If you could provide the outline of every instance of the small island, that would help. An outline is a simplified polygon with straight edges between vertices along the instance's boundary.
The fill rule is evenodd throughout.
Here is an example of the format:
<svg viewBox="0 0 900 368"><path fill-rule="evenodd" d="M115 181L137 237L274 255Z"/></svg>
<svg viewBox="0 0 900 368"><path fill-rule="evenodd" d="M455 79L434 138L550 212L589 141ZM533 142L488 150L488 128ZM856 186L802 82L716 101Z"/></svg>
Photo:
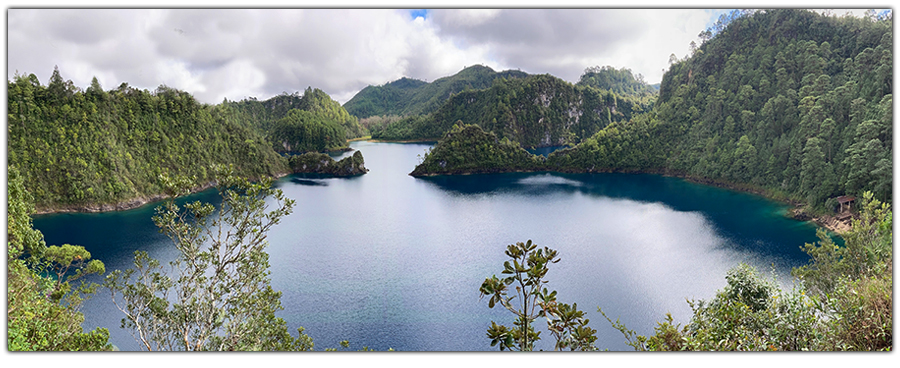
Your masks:
<svg viewBox="0 0 900 368"><path fill-rule="evenodd" d="M361 152L357 150L353 155L336 161L327 154L315 152L308 152L303 154L291 156L288 160L291 169L293 173L306 173L323 174L344 177L362 175L368 172Z"/></svg>
<svg viewBox="0 0 900 368"><path fill-rule="evenodd" d="M409 175L416 177L425 176L517 172L544 171L543 159L529 153L518 144L505 138L500 140L494 132L486 132L480 127L476 125L467 125L457 122L431 150Z"/></svg>

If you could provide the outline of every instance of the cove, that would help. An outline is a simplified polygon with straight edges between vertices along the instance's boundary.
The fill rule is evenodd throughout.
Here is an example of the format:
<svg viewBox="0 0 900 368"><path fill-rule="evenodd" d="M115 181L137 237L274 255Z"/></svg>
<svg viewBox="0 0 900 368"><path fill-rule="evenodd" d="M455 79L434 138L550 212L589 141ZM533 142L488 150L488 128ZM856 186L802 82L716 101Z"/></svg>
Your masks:
<svg viewBox="0 0 900 368"><path fill-rule="evenodd" d="M816 241L815 225L783 217L786 206L751 194L691 183L682 179L644 174L581 174L525 173L414 178L407 175L430 144L358 142L349 145L363 152L370 173L358 177L335 178L287 176L274 184L297 202L293 212L269 233L272 287L282 292L283 309L278 315L287 321L289 332L303 325L319 351L349 339L352 350L366 346L375 350L423 351L468 351L493 350L485 334L491 320L511 326L513 315L499 307L488 309L486 300L480 300L478 288L485 277L501 273L506 245L527 240L559 250L561 261L550 268L547 287L559 291L559 301L578 304L588 315L601 349L630 350L623 337L596 312L597 306L640 334L648 334L669 311L677 322L685 323L692 312L684 299L710 299L725 283L725 271L741 262L750 263L768 275L771 269L788 288L790 268L808 263L808 256L799 249L804 243ZM134 250L144 250L165 263L174 257L173 247L151 222L156 203L133 210L98 214L59 214L34 216L34 227L42 231L48 244L81 244L111 270L131 267ZM122 350L139 350L129 332L119 328L122 316L104 290L84 304L85 328L107 327L113 343ZM218 202L216 190L209 190L180 199ZM544 332L537 348L552 349L549 333Z"/></svg>

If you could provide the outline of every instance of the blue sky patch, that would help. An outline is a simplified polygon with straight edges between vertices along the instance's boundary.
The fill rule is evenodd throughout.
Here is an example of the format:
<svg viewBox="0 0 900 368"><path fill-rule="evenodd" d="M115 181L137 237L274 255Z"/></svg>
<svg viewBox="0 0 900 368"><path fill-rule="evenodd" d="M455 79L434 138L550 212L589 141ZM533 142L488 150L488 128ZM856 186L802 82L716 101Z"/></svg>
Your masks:
<svg viewBox="0 0 900 368"><path fill-rule="evenodd" d="M710 28L715 25L721 15L728 13L736 9L709 9L705 11L711 16L708 21L704 30Z"/></svg>
<svg viewBox="0 0 900 368"><path fill-rule="evenodd" d="M424 19L428 19L429 11L430 10L424 9L411 9L413 10L409 10L409 12L411 19L416 19L417 17L421 17Z"/></svg>

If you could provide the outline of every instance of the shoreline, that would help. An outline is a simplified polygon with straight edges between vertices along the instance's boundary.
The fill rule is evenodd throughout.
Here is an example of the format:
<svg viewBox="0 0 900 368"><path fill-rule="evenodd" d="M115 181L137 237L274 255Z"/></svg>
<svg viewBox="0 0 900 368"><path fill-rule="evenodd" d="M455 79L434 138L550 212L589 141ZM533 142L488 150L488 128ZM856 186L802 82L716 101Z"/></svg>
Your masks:
<svg viewBox="0 0 900 368"><path fill-rule="evenodd" d="M378 143L435 143L440 139L422 139L400 140L392 140L378 139L368 138L370 139L360 140L361 141L366 141Z"/></svg>
<svg viewBox="0 0 900 368"><path fill-rule="evenodd" d="M838 220L836 214L812 215L807 212L805 204L791 199L773 195L763 188L717 180L706 178L697 178L684 174L678 173L673 175L661 174L661 175L681 178L690 182L718 187L757 195L773 201L780 202L791 207L784 215L795 220L814 223L818 226L840 235L852 230L852 226L847 222Z"/></svg>
<svg viewBox="0 0 900 368"><path fill-rule="evenodd" d="M840 221L837 216L831 215L812 216L806 213L802 207L796 207L790 210L789 209L787 216L798 220L809 221L838 235L842 235L853 229L850 221ZM855 219L855 216L850 218Z"/></svg>
<svg viewBox="0 0 900 368"><path fill-rule="evenodd" d="M765 189L745 184L741 184L707 178L699 178L676 171L663 169L650 170L608 169L572 170L551 170L543 168L534 170L517 170L484 172L474 171L468 171L453 173L427 173L413 175L412 171L408 175L414 177L432 177L446 175L467 175L513 173L539 173L582 174L608 173L645 174L657 175L682 179L692 183L711 186L756 195L773 201L782 203L789 207L784 216L799 221L812 222L818 226L834 233L840 235L852 230L850 222L838 220L836 215L812 215L807 213L805 204L780 195L774 195Z"/></svg>
<svg viewBox="0 0 900 368"><path fill-rule="evenodd" d="M647 170L625 170L603 169L577 170L550 170L542 168L533 170L515 170L469 171L453 173L429 173L413 175L414 170L407 175L414 177L430 177L446 175L468 175L514 173L550 173L573 174L613 173L650 174L679 178L696 184L707 185L757 195L773 201L780 202L790 207L784 215L795 220L807 222L812 222L818 226L839 235L843 234L853 228L848 222L838 220L836 215L812 215L807 212L803 203L779 196L773 195L764 189L744 184L739 184L707 178L697 178L683 173L665 169ZM166 199L170 196L163 194L157 194L149 196L142 196L112 204L86 204L66 206L55 208L36 209L32 215L46 215L60 213L96 213L131 210ZM189 195L214 187L216 182L209 182L191 189ZM389 141L366 139L364 140L381 143L417 143L433 141ZM291 174L290 172L275 173L273 178L278 179Z"/></svg>
<svg viewBox="0 0 900 368"><path fill-rule="evenodd" d="M358 141L364 141L369 140L371 139L371 135L368 136L358 137L357 138L347 139L347 143Z"/></svg>
<svg viewBox="0 0 900 368"><path fill-rule="evenodd" d="M42 208L35 207L34 212L30 215L48 215L64 213L99 213L131 210L153 203L159 202L170 197L168 194L157 194L148 196L140 196L114 203L114 204L109 203L99 204L93 203L89 204L67 205L58 207ZM211 181L204 184L191 188L187 195L198 193L216 186L217 181ZM289 171L282 173L277 173L271 177L274 179L278 179L291 174Z"/></svg>

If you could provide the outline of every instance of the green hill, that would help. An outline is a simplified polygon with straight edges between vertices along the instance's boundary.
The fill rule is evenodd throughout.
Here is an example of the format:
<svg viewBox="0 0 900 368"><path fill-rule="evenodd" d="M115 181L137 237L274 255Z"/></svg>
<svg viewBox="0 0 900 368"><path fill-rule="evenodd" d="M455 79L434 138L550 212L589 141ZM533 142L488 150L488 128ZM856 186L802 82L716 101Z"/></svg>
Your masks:
<svg viewBox="0 0 900 368"><path fill-rule="evenodd" d="M321 112L313 112L297 109L293 109L288 112L285 117L274 122L267 139L273 143L273 149L277 152L319 152L336 151L349 149L345 136L346 132L344 128L328 116Z"/></svg>
<svg viewBox="0 0 900 368"><path fill-rule="evenodd" d="M736 13L728 24L719 24L715 33L688 58L674 63L663 77L656 109L650 114L608 126L576 147L549 155L548 164L564 171L595 170L624 170L663 171L765 191L771 195L799 200L815 206L831 208L835 203L826 199L845 194L858 195L867 190L873 191L877 199L889 201L892 197L892 19L881 20L823 16L807 10L777 9L755 12Z"/></svg>
<svg viewBox="0 0 900 368"><path fill-rule="evenodd" d="M510 70L497 72L487 66L475 65L464 69L455 75L438 79L430 83L405 77L393 82L380 86L369 86L365 88L344 104L344 108L351 114L361 119L373 116L397 115L402 116L427 114L437 109L454 94L464 91L489 88L494 80L500 78L522 78L528 75L523 72Z"/></svg>
<svg viewBox="0 0 900 368"><path fill-rule="evenodd" d="M124 83L114 90L104 91L96 80L84 92L63 79L55 69L48 86L42 86L35 75L17 76L8 83L8 165L18 168L25 186L33 194L37 211L60 209L114 209L123 202L138 204L145 199L165 193L160 174L194 176L196 184L201 185L213 180L213 172L207 169L214 164L234 165L237 174L249 177L272 176L288 172L287 161L273 151L270 144L238 114L231 109L201 104L187 93L162 86L152 92L133 88Z"/></svg>
<svg viewBox="0 0 900 368"><path fill-rule="evenodd" d="M619 69L609 66L603 67L593 67L587 68L580 78L577 85L593 87L599 89L613 92L619 95L625 95L629 96L638 95L649 95L658 92L658 88L648 85L639 74L636 79L631 70L626 68Z"/></svg>
<svg viewBox="0 0 900 368"><path fill-rule="evenodd" d="M301 97L299 93L278 95L262 102L252 98L234 102L225 101L222 105L228 105L237 111L247 115L247 120L252 122L263 135L270 135L276 128L277 123L286 117L291 110L309 111L344 128L344 135L349 139L360 137L367 134L366 129L361 126L357 118L349 114L338 102L333 100L329 95L319 89L307 88ZM282 137L277 137L272 141L278 141Z"/></svg>
<svg viewBox="0 0 900 368"><path fill-rule="evenodd" d="M466 125L458 124L453 126L435 146L425 156L422 163L418 165L410 175L415 176L423 176L453 174L493 173L520 171L534 171L542 168L542 161L536 156L529 153L518 145L506 139L500 140L494 133L486 132L476 125Z"/></svg>
<svg viewBox="0 0 900 368"><path fill-rule="evenodd" d="M577 143L613 122L626 121L636 114L652 108L655 97L651 95L639 96L622 96L612 92L588 86L575 85L549 75L532 75L524 78L506 79L496 79L488 89L464 91L454 95L433 113L423 116L412 116L384 125L371 128L372 138L390 140L439 139L457 120L467 124L476 124L486 130L527 147L542 147Z"/></svg>

